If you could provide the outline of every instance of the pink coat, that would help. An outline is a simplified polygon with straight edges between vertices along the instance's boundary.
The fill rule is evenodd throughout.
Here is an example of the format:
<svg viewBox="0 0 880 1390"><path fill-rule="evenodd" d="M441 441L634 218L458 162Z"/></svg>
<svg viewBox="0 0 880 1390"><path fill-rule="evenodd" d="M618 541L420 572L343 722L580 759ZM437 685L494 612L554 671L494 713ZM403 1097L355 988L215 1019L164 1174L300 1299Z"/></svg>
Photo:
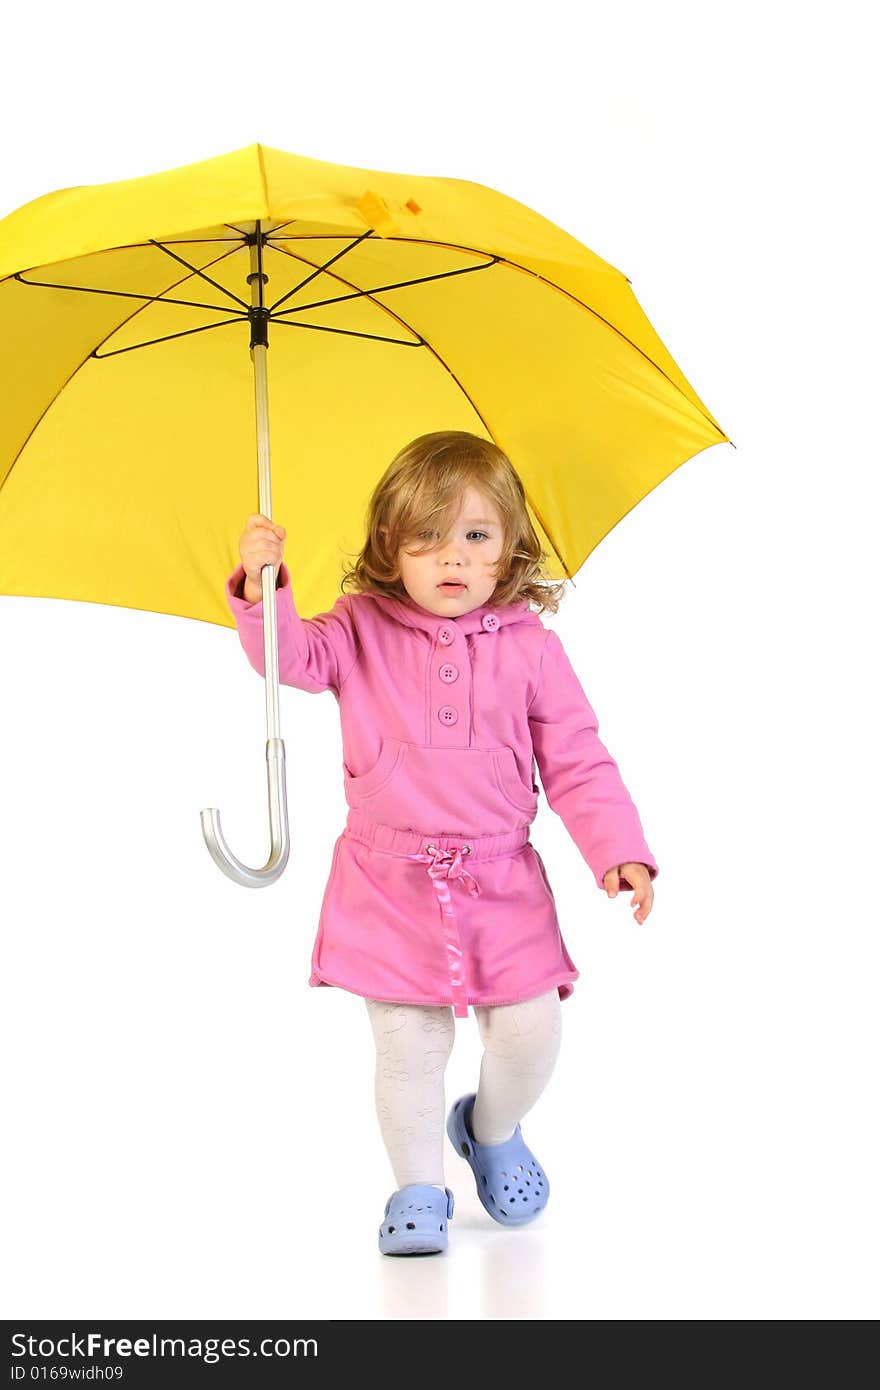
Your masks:
<svg viewBox="0 0 880 1390"><path fill-rule="evenodd" d="M339 595L331 610L306 620L296 612L288 567L281 564L276 595L280 681L313 693L331 690L340 707L345 792L357 866L339 866L340 836L322 910L310 984L334 984L373 997L390 997L376 989L397 989L400 1002L454 1002L493 1003L531 997L555 983L565 999L577 974L560 938L553 899L540 858L527 838L538 804L537 768L547 801L562 819L602 891L607 870L627 861L642 862L654 879L659 870L644 838L640 819L612 757L598 737L597 719L556 634L524 602L496 608L487 604L458 617L437 616L412 601L371 594ZM427 839L446 938L446 956L426 937L421 955L408 944L426 911L413 900L402 907L404 877L394 878L385 860L400 854L426 862ZM245 575L240 564L226 582L226 593L245 655L263 676L262 601L249 606L241 596ZM465 984L452 963L464 948L454 913L471 913ZM495 888L502 889L497 908L499 940L490 947L489 924ZM524 933L514 967L512 921L515 913ZM381 963L391 951L399 965L393 978L383 978ZM468 890L450 901L449 880L457 877ZM457 852L463 840L471 854L468 875ZM512 880L512 860L495 851L518 854L520 879ZM481 865L484 892L470 883ZM373 951L364 940L364 922L369 921ZM392 940L387 921L400 913Z"/></svg>

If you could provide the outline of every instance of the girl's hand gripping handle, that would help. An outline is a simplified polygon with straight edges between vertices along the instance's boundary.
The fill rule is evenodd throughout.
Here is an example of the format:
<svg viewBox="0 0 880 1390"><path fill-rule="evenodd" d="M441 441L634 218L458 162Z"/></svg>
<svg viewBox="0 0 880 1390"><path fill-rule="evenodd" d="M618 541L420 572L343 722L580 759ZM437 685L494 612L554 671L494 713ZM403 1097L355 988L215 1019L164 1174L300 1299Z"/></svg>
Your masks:
<svg viewBox="0 0 880 1390"><path fill-rule="evenodd" d="M246 578L243 590L244 601L252 604L262 600L262 586L261 575L263 567L269 564L273 564L276 586L283 554L286 529L261 514L252 514L248 518L239 542L239 551Z"/></svg>

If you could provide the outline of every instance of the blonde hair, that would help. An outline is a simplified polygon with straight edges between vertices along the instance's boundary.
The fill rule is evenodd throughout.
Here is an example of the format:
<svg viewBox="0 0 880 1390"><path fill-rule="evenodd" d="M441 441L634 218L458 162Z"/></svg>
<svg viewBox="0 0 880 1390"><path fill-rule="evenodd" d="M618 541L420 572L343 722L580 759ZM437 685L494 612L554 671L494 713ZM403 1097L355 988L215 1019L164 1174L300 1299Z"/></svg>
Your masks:
<svg viewBox="0 0 880 1390"><path fill-rule="evenodd" d="M470 485L494 502L503 525L503 548L496 567L498 581L488 604L498 607L527 600L541 611L556 612L564 591L564 582L551 582L542 574L547 552L543 550L529 518L523 484L504 452L493 442L464 430L443 430L418 436L399 450L374 489L369 502L365 522L366 542L351 567L345 570L341 585L343 592L377 593L405 599L407 595L396 560L402 545L419 554L428 553L440 543L418 545L423 530L436 529L442 541L457 516L465 488Z"/></svg>

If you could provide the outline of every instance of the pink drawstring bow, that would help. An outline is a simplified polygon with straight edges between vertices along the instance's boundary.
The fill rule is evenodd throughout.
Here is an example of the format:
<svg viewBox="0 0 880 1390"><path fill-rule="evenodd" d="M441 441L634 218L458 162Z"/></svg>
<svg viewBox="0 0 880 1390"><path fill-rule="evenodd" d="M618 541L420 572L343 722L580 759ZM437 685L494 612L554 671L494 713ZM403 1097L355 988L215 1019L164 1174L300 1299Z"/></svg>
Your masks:
<svg viewBox="0 0 880 1390"><path fill-rule="evenodd" d="M469 853L468 846L458 847L454 850L441 850L428 843L424 852L407 856L412 859L426 864L439 900L449 975L453 998L454 1016L467 1017L468 1010L466 982L464 978L463 957L448 883L449 879L460 879L471 896L479 896L480 890L478 882L462 865L462 852Z"/></svg>

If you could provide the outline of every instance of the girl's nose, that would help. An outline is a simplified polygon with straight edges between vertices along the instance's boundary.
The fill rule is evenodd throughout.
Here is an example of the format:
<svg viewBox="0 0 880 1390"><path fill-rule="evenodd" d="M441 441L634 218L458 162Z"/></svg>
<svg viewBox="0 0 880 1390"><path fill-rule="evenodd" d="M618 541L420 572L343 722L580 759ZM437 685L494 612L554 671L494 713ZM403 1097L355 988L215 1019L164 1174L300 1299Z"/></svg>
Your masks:
<svg viewBox="0 0 880 1390"><path fill-rule="evenodd" d="M441 552L441 563L446 564L459 562L463 562L464 558L464 547L452 542L445 550Z"/></svg>

